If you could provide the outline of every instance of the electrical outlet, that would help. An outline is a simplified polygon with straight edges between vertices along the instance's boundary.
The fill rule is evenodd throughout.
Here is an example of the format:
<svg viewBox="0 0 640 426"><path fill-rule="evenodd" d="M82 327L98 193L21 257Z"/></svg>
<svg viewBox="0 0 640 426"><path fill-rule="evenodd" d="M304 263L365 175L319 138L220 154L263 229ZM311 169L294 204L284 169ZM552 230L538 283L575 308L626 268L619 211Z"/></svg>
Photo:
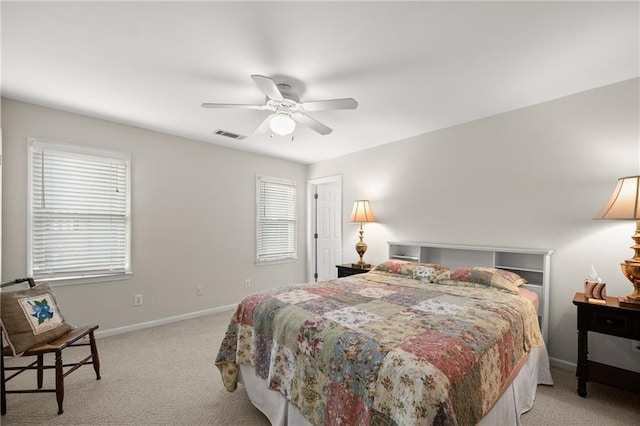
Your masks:
<svg viewBox="0 0 640 426"><path fill-rule="evenodd" d="M133 305L135 306L139 306L143 305L143 295L141 294L135 294L133 300Z"/></svg>
<svg viewBox="0 0 640 426"><path fill-rule="evenodd" d="M640 340L632 340L632 351L635 352L640 352Z"/></svg>
<svg viewBox="0 0 640 426"><path fill-rule="evenodd" d="M199 296L203 296L205 293L205 287L203 285L199 285L198 287L197 285L196 294Z"/></svg>
<svg viewBox="0 0 640 426"><path fill-rule="evenodd" d="M251 280L249 279L245 279L245 288L250 288L251 286Z"/></svg>

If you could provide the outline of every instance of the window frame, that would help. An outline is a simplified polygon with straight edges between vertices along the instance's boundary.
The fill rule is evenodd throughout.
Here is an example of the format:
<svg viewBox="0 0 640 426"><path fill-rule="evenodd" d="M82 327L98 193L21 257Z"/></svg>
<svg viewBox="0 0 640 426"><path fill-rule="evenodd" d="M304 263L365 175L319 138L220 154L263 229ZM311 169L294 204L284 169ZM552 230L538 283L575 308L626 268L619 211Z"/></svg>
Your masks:
<svg viewBox="0 0 640 426"><path fill-rule="evenodd" d="M109 281L117 281L130 279L133 273L132 269L131 230L131 157L129 153L55 141L34 137L28 137L27 152L28 150L27 167L28 174L27 205L27 267L28 275L38 281L45 281L57 286L88 284ZM125 260L123 270L110 273L83 273L79 271L74 275L65 274L61 275L52 274L44 275L34 275L34 245L33 236L34 228L33 224L34 214L33 196L34 188L34 175L33 164L34 149L53 150L60 152L65 152L72 156L76 155L104 159L113 159L121 162L125 165L126 173L125 180L126 190L125 213L125 229L124 233L125 247Z"/></svg>
<svg viewBox="0 0 640 426"><path fill-rule="evenodd" d="M298 186L295 180L262 175L256 175L256 253L255 262L257 266L284 263L289 263L297 261L298 257L297 252L298 228L298 208L297 204L298 198ZM293 188L294 194L294 199L291 206L293 211L293 219L289 220L293 225L293 236L292 238L293 250L281 256L274 256L264 255L259 252L260 242L260 229L262 200L260 187L261 181L276 184L289 186Z"/></svg>

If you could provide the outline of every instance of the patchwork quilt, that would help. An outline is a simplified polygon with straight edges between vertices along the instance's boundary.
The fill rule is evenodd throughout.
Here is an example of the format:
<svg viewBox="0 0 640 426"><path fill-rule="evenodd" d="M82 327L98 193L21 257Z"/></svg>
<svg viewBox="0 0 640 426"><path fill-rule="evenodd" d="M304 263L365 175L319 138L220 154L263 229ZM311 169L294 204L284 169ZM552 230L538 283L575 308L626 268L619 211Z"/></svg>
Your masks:
<svg viewBox="0 0 640 426"><path fill-rule="evenodd" d="M287 286L248 296L239 305L231 320L215 361L227 390L234 391L237 387L239 364L245 363L253 366L258 376L266 380L270 389L278 391L294 405L312 424L386 425L475 424L490 410L522 358L534 347L543 344L535 310L531 302L520 296L491 287L468 286L463 283L436 284L420 278L379 270L319 283Z"/></svg>

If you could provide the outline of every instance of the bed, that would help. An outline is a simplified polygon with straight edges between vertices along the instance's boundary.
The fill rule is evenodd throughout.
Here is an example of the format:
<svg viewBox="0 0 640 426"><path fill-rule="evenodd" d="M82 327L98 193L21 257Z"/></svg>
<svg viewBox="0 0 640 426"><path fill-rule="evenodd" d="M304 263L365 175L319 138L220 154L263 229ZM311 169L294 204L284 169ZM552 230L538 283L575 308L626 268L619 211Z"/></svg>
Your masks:
<svg viewBox="0 0 640 426"><path fill-rule="evenodd" d="M225 387L233 392L241 380L251 400L276 425L328 424L371 425L449 424L518 424L520 414L532 407L537 383L551 384L548 357L538 322L536 294L523 288L524 279L509 271L484 267L448 268L439 264L389 260L367 273L311 284L284 286L248 296L239 305L232 317L216 359Z"/></svg>

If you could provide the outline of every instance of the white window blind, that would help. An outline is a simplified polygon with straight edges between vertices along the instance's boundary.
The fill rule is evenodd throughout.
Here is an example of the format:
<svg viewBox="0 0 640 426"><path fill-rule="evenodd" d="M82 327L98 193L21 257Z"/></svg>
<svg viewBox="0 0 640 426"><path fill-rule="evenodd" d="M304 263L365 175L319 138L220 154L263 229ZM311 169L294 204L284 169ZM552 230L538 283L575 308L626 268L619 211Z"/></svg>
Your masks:
<svg viewBox="0 0 640 426"><path fill-rule="evenodd" d="M257 263L296 259L296 181L291 181L261 176L257 176Z"/></svg>
<svg viewBox="0 0 640 426"><path fill-rule="evenodd" d="M35 278L75 278L122 274L130 272L130 191L129 156L125 154L91 149L59 143L30 139L30 169L29 274Z"/></svg>

